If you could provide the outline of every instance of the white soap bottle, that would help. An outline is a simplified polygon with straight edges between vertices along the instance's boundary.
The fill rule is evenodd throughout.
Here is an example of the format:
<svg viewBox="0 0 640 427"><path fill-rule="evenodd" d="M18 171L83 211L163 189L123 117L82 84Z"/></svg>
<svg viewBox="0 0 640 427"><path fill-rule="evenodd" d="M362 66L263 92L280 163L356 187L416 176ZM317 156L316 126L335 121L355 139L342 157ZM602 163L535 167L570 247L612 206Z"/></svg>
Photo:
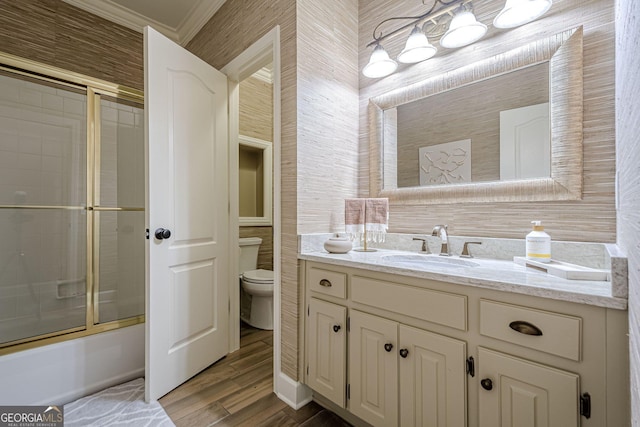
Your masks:
<svg viewBox="0 0 640 427"><path fill-rule="evenodd" d="M533 230L526 237L526 259L546 263L551 262L551 237L545 232L541 221L530 221L533 225Z"/></svg>

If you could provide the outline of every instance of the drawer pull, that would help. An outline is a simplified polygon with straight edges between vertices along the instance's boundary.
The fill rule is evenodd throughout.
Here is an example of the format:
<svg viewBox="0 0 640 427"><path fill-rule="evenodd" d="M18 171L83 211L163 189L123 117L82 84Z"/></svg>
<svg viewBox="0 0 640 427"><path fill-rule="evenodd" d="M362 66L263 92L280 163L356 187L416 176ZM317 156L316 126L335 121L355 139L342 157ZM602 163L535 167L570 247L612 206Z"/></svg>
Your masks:
<svg viewBox="0 0 640 427"><path fill-rule="evenodd" d="M401 349L400 348L399 353L402 358L407 358L408 356L408 349Z"/></svg>
<svg viewBox="0 0 640 427"><path fill-rule="evenodd" d="M341 328L341 326L337 324L335 325L333 325L333 330L335 333L339 332L339 331Z"/></svg>
<svg viewBox="0 0 640 427"><path fill-rule="evenodd" d="M539 336L543 336L542 330L530 323L525 321L514 321L509 324L509 327L515 331L526 335Z"/></svg>
<svg viewBox="0 0 640 427"><path fill-rule="evenodd" d="M331 287L332 285L330 281L326 279L322 279L321 281L320 279L319 285L325 287Z"/></svg>
<svg viewBox="0 0 640 427"><path fill-rule="evenodd" d="M389 343L385 343L387 344L384 344L384 348L387 352L391 352L393 348L393 344Z"/></svg>

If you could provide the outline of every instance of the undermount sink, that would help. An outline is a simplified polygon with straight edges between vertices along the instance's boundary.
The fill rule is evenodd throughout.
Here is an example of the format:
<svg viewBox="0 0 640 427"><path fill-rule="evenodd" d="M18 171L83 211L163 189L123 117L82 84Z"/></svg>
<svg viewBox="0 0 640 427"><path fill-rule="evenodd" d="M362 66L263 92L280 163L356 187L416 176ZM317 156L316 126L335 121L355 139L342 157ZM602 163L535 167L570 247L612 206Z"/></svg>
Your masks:
<svg viewBox="0 0 640 427"><path fill-rule="evenodd" d="M431 255L409 254L399 254L395 255L389 255L382 257L383 261L390 264L413 268L428 267L435 268L439 267L454 268L478 267L480 264L476 262L457 258L446 257L430 254Z"/></svg>

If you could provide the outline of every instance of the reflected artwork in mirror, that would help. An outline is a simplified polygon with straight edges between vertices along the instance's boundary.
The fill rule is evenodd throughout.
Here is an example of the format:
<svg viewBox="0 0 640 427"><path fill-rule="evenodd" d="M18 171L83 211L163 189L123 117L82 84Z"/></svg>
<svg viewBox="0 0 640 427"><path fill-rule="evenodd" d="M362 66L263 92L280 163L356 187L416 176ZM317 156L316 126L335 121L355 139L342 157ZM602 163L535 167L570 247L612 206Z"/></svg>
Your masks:
<svg viewBox="0 0 640 427"><path fill-rule="evenodd" d="M464 67L388 93L370 100L370 179L372 195L410 204L473 202L559 200L576 200L582 198L582 28L576 28Z"/></svg>

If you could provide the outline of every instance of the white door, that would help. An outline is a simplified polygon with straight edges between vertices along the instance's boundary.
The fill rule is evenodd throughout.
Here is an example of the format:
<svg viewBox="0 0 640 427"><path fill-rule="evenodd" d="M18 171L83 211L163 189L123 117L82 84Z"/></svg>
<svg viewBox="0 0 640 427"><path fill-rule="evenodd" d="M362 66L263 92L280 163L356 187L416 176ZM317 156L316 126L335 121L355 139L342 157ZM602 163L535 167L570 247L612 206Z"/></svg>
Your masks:
<svg viewBox="0 0 640 427"><path fill-rule="evenodd" d="M145 125L148 171L146 212L149 231L146 294L146 337L145 396L147 401L157 399L225 355L228 351L229 281L229 216L227 118L227 81L224 75L151 28L146 27L144 34L145 58ZM166 236L155 237L163 229Z"/></svg>
<svg viewBox="0 0 640 427"><path fill-rule="evenodd" d="M551 159L549 103L543 103L524 107L502 111L500 113L500 180L506 180L536 178L550 178Z"/></svg>

